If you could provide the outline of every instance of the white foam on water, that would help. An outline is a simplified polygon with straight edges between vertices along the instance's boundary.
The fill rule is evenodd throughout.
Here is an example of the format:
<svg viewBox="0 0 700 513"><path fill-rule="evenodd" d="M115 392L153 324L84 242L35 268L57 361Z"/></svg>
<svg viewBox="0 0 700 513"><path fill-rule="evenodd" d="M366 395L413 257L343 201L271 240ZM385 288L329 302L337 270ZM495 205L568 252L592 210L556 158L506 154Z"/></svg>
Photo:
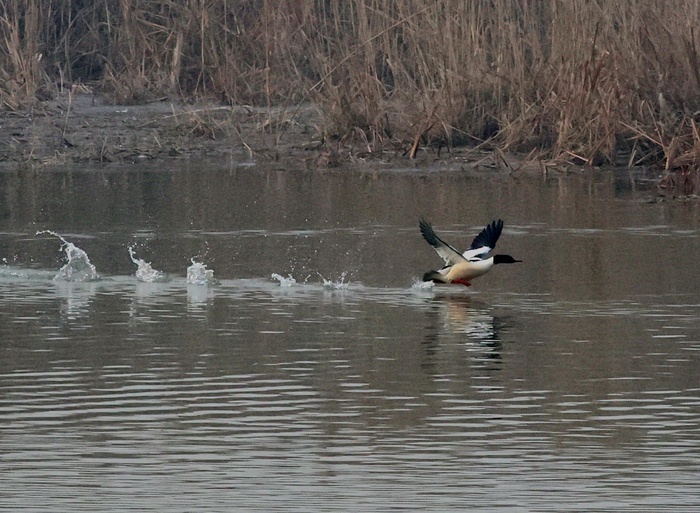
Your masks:
<svg viewBox="0 0 700 513"><path fill-rule="evenodd" d="M348 273L345 271L341 273L340 280L335 282L327 279L323 277L320 273L318 273L322 280L322 285L324 289L331 290L344 290L348 289L349 282L344 281Z"/></svg>
<svg viewBox="0 0 700 513"><path fill-rule="evenodd" d="M194 285L211 285L215 284L214 271L207 268L205 264L196 261L194 258L191 259L192 265L187 268L187 276L186 283Z"/></svg>
<svg viewBox="0 0 700 513"><path fill-rule="evenodd" d="M1 259L3 264L0 268L0 277L7 277L24 279L28 279L30 277L27 273L15 268L14 266L10 266L8 259L5 257Z"/></svg>
<svg viewBox="0 0 700 513"><path fill-rule="evenodd" d="M291 275L291 274L286 278L276 273L272 273L271 278L279 281L281 287L290 287L295 286L297 282L296 281Z"/></svg>
<svg viewBox="0 0 700 513"><path fill-rule="evenodd" d="M130 257L133 263L137 265L137 270L135 274L137 280L146 283L163 283L169 281L168 277L164 272L154 269L150 263L136 257L133 246L129 246L128 249Z"/></svg>
<svg viewBox="0 0 700 513"><path fill-rule="evenodd" d="M76 282L95 281L101 279L95 267L90 261L86 252L67 240L59 234L49 230L37 231L35 235L48 234L59 238L63 243L61 248L65 253L68 261L53 278L57 281Z"/></svg>
<svg viewBox="0 0 700 513"><path fill-rule="evenodd" d="M431 281L427 281L427 282L419 280L418 278L413 278L413 283L411 288L415 290L431 290L435 287L435 283Z"/></svg>

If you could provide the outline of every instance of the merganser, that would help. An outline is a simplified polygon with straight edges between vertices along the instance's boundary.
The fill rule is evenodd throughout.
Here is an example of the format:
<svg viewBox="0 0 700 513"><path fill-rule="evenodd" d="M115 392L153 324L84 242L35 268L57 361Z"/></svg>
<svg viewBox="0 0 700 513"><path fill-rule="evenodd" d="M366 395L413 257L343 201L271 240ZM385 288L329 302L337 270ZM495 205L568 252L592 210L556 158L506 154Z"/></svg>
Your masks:
<svg viewBox="0 0 700 513"><path fill-rule="evenodd" d="M499 254L486 258L489 252L494 249L503 229L503 221L499 219L491 222L474 239L469 249L462 254L439 238L434 232L430 223L424 220L419 221L420 231L425 239L445 261L446 265L438 271L429 271L424 274L423 281L427 282L460 284L471 287L470 281L486 273L496 264L506 264L522 262L509 255L503 255Z"/></svg>

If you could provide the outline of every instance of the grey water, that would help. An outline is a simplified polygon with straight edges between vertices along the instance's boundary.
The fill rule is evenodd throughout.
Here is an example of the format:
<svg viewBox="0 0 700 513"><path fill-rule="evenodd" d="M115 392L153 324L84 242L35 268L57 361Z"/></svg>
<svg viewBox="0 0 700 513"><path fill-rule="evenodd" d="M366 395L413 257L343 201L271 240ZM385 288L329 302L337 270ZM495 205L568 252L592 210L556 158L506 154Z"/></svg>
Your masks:
<svg viewBox="0 0 700 513"><path fill-rule="evenodd" d="M700 204L696 201L657 201L651 179L626 170L525 176L412 169L299 171L260 166L209 166L199 163L160 169L143 164L128 167L0 172L0 511L84 511L243 511L364 512L387 511L699 511L700 498ZM506 227L496 250L523 260L522 264L498 266L468 287L422 287L417 278L443 264L416 228L423 216L447 242L463 250L490 220L503 217ZM91 271L87 279L74 279L73 257Z"/></svg>

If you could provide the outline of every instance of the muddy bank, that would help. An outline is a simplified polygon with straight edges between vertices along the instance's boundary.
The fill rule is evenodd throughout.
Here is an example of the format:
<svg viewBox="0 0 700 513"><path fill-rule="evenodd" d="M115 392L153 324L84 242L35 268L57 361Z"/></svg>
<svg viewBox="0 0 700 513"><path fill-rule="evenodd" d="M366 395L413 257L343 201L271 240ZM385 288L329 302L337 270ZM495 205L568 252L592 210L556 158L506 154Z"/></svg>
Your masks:
<svg viewBox="0 0 700 513"><path fill-rule="evenodd" d="M476 149L472 147L442 148L420 147L414 159L408 159L407 144L396 144L377 153L361 142L344 142L323 139L319 128L322 124L321 115L312 104L288 107L262 108L247 106L230 107L211 103L189 104L169 99L131 106L109 104L101 97L88 91L76 91L63 94L57 99L44 102L29 110L0 112L0 162L5 166L14 164L41 167L66 164L101 163L131 164L152 160L188 159L229 160L236 162L274 162L293 168L325 168L356 163L365 166L424 166L456 169L467 168L484 170L546 172L565 168L484 149Z"/></svg>
<svg viewBox="0 0 700 513"><path fill-rule="evenodd" d="M96 165L105 164L130 165L148 162L155 164L177 161L219 161L237 165L251 163L277 166L284 169L320 169L344 166L368 170L388 168L399 169L449 170L492 173L503 176L538 175L545 177L560 173L591 172L596 168L574 166L568 163L545 161L529 156L503 153L499 148L466 146L447 148L419 146L414 158L409 158L410 141L400 142L377 153L359 141L345 142L323 139L320 128L323 121L318 110L311 103L301 106L266 108L247 106L224 106L211 103L189 104L170 99L132 106L114 105L87 91L74 91L25 111L0 111L0 169L12 169L18 166L39 169L65 165ZM634 178L656 183L657 197L697 199L698 173L666 172L652 168L636 168L633 172Z"/></svg>
<svg viewBox="0 0 700 513"><path fill-rule="evenodd" d="M89 91L61 95L59 99L44 102L29 110L0 112L0 162L45 165L75 163L134 163L145 160L162 159L232 158L236 160L291 158L302 164L308 159L317 158L321 152L316 127L319 116L314 107L262 109L247 106L233 107L210 104L191 105L168 99L135 106L111 105Z"/></svg>

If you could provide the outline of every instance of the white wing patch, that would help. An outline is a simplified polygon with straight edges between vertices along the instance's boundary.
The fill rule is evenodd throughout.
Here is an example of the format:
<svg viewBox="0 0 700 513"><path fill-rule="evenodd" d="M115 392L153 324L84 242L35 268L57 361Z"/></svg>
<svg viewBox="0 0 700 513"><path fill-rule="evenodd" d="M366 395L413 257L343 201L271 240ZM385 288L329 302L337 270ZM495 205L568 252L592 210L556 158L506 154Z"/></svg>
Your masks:
<svg viewBox="0 0 700 513"><path fill-rule="evenodd" d="M487 254L493 249L487 246L482 246L482 247L465 251L462 255L465 260L472 262L479 261L485 258Z"/></svg>
<svg viewBox="0 0 700 513"><path fill-rule="evenodd" d="M454 248L437 237L430 224L424 221L420 221L420 229L423 236L426 240L444 260L447 266L451 266L457 263L466 261L466 258Z"/></svg>

